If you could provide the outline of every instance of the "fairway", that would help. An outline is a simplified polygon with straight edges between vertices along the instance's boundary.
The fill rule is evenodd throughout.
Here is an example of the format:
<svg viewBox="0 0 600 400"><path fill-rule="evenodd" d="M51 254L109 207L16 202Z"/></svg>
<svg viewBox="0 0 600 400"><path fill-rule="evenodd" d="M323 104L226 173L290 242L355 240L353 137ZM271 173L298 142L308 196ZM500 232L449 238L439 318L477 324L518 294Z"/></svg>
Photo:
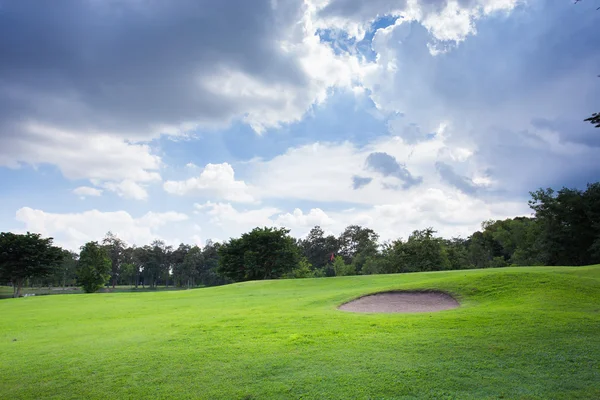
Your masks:
<svg viewBox="0 0 600 400"><path fill-rule="evenodd" d="M583 267L526 267L424 273L248 282L210 288L171 292L62 295L0 300L0 399L206 398L211 399L330 399L487 398L552 399L600 398L600 266ZM368 293L404 289L434 289L452 294L461 304L459 308L431 313L375 314L338 311L338 305Z"/></svg>

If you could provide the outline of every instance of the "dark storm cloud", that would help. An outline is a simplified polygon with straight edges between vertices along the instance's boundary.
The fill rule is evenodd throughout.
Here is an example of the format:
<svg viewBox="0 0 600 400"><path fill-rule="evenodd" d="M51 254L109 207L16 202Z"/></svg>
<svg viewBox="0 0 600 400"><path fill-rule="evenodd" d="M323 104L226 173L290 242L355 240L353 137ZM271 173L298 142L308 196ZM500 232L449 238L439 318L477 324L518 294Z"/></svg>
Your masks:
<svg viewBox="0 0 600 400"><path fill-rule="evenodd" d="M220 122L247 111L243 101L206 90L200 79L223 70L241 71L259 82L297 88L306 87L307 79L294 56L281 51L277 36L300 17L300 4L280 4L275 11L270 0L191 1L185 0L173 2L151 1L94 1L68 0L46 1L20 0L0 2L0 127L12 121L33 120L67 129L92 129L100 131L125 131L147 136L149 129L158 125L175 125L192 121ZM0 129L0 135L7 135L6 129Z"/></svg>
<svg viewBox="0 0 600 400"><path fill-rule="evenodd" d="M392 156L383 152L375 152L368 155L366 161L367 167L374 171L378 172L385 177L395 177L403 182L401 188L406 189L419 184L423 181L422 177L414 177L408 170L405 165L401 164ZM392 188L389 184L387 188Z"/></svg>

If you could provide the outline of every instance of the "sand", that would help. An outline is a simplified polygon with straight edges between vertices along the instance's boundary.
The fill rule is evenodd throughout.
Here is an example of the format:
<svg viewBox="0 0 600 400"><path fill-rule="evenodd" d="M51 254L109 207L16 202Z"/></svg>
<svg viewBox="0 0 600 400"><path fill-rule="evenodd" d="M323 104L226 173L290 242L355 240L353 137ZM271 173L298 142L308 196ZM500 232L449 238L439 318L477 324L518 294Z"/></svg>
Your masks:
<svg viewBox="0 0 600 400"><path fill-rule="evenodd" d="M459 303L454 298L447 294L440 292L429 291L425 292L387 292L370 295L365 296L341 305L339 309L344 311L368 313L401 313L430 312L446 310L459 307Z"/></svg>

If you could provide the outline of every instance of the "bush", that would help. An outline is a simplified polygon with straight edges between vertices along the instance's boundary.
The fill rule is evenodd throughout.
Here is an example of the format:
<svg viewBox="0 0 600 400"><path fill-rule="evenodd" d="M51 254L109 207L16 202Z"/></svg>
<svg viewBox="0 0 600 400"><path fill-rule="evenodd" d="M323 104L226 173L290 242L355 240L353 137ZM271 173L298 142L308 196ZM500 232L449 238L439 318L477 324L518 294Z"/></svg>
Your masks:
<svg viewBox="0 0 600 400"><path fill-rule="evenodd" d="M334 260L333 267L335 272L335 276L343 276L356 275L356 270L354 265L350 264L345 264L344 259L340 256L336 256Z"/></svg>

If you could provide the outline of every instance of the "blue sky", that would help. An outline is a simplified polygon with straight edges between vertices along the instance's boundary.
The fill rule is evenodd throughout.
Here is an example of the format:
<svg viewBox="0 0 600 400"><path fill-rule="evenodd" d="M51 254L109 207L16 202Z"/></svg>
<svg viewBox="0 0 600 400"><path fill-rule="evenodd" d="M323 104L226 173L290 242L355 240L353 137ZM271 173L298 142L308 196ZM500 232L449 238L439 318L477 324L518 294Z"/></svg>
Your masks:
<svg viewBox="0 0 600 400"><path fill-rule="evenodd" d="M161 2L73 0L51 2L0 0L0 230L41 232L73 250L111 230L131 244L143 245L155 239L203 245L206 240L225 240L258 226L286 226L300 238L315 224L336 235L348 224L361 224L377 230L384 240L405 237L413 230L432 226L445 236L467 236L484 220L529 215L528 192L541 187L582 187L600 177L600 132L582 120L600 107L600 55L595 44L600 32L600 12L595 1L487 0L406 0L206 1Z"/></svg>

